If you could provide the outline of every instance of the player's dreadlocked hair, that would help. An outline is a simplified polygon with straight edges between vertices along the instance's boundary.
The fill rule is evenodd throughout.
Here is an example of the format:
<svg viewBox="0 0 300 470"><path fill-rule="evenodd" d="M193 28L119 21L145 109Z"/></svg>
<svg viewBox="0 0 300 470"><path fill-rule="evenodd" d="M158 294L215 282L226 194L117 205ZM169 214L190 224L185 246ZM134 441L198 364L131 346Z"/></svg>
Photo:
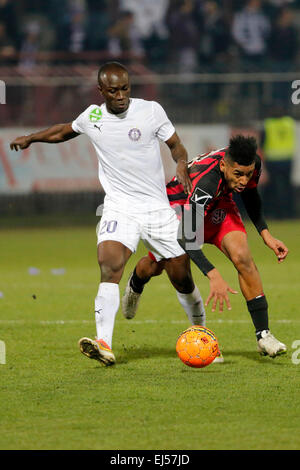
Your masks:
<svg viewBox="0 0 300 470"><path fill-rule="evenodd" d="M255 158L257 151L257 143L255 138L251 136L246 136L238 135L230 139L229 146L227 152L227 156L234 162L240 165L244 166L248 166L254 163Z"/></svg>

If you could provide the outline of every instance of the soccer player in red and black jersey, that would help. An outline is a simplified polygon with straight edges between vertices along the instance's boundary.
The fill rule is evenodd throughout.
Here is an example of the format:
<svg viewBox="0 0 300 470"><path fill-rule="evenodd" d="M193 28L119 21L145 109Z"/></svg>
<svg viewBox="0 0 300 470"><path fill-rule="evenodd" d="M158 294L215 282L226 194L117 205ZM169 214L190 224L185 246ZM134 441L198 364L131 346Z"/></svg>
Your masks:
<svg viewBox="0 0 300 470"><path fill-rule="evenodd" d="M137 265L127 287L127 298L123 302L123 309L130 300L128 289L138 298L144 285L151 277L160 274L165 268L171 281L176 288L186 282L186 277L191 278L190 261L191 258L206 276L218 271L207 259L200 248L195 245L196 235L202 227L204 233L203 242L216 245L231 261L237 270L240 287L255 328L259 353L273 357L286 352L286 346L275 338L269 331L268 316L268 305L258 270L253 260L248 244L246 231L236 204L233 199L233 193L239 193L249 216L265 244L276 254L279 264L287 257L288 250L284 243L272 236L263 215L261 200L257 188L261 170L261 162L257 152L257 144L253 137L237 136L231 139L228 147L196 158L187 165L192 184L192 190L187 194L175 177L166 187L171 206L181 208L180 218L184 226L180 231L181 235L177 240L187 254L180 257L161 261L157 263L152 255L142 258ZM227 291L234 292L227 286L224 291L224 281L218 285L219 279L217 275L215 292L211 291L205 305L214 297L213 310L219 300L222 309L224 300L229 305Z"/></svg>

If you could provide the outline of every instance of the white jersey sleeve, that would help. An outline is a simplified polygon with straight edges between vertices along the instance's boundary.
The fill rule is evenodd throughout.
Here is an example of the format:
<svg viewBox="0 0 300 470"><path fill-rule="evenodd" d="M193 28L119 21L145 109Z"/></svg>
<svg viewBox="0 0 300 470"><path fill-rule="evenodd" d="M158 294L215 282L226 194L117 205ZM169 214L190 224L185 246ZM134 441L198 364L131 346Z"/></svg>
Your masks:
<svg viewBox="0 0 300 470"><path fill-rule="evenodd" d="M91 105L80 114L72 123L72 127L75 132L79 134L83 134L86 133L86 127L89 121L89 115L91 114L92 110L97 105Z"/></svg>
<svg viewBox="0 0 300 470"><path fill-rule="evenodd" d="M159 139L163 141L167 141L175 132L175 129L173 125L169 119L165 111L162 106L158 103L154 101L152 102L153 108L153 113L155 125L155 134Z"/></svg>

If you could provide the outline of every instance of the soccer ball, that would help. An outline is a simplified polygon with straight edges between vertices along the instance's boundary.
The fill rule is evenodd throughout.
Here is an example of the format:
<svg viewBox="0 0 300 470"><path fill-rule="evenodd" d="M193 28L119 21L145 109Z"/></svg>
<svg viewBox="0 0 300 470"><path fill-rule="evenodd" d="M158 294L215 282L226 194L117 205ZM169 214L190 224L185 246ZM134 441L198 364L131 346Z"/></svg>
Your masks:
<svg viewBox="0 0 300 470"><path fill-rule="evenodd" d="M188 366L198 368L203 368L211 363L219 353L219 347L217 338L212 331L207 328L202 326L194 325L183 332L178 338L176 345L176 351L181 361Z"/></svg>

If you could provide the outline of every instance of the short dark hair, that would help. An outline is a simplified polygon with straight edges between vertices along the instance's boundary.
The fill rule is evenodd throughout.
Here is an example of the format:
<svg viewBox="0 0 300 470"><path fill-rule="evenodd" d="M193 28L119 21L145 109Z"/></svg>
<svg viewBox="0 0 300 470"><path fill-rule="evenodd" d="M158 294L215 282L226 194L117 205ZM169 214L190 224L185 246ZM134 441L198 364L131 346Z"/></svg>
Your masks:
<svg viewBox="0 0 300 470"><path fill-rule="evenodd" d="M104 64L99 68L98 73L98 81L100 84L101 80L101 76L105 73L110 70L122 70L127 73L128 73L128 71L126 67L122 64L118 62L114 61L110 62L108 62Z"/></svg>
<svg viewBox="0 0 300 470"><path fill-rule="evenodd" d="M231 138L229 144L226 154L227 157L238 164L244 166L248 166L254 163L257 152L257 144L256 139L252 136L247 136L247 137L240 135Z"/></svg>

